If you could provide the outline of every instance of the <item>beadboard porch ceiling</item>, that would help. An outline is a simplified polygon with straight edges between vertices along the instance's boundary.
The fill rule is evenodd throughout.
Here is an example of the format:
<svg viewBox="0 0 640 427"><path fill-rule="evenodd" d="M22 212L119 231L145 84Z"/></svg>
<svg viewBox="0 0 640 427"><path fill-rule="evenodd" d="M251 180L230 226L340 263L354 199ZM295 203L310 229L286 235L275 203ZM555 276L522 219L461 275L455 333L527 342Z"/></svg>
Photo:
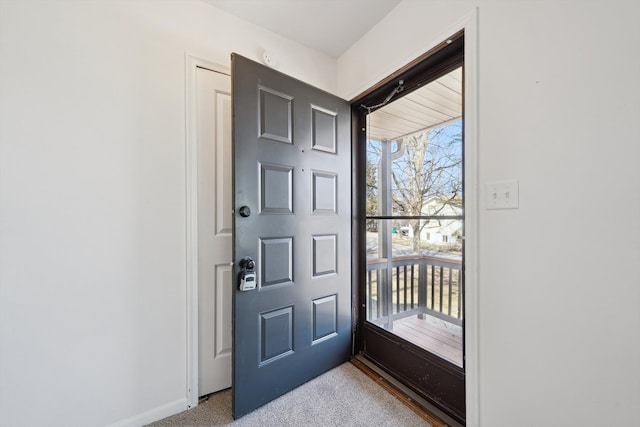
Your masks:
<svg viewBox="0 0 640 427"><path fill-rule="evenodd" d="M462 115L462 68L458 68L421 88L399 99L395 100L371 113L369 117L369 139L381 141L391 141L416 132L429 129L443 125L459 119Z"/></svg>

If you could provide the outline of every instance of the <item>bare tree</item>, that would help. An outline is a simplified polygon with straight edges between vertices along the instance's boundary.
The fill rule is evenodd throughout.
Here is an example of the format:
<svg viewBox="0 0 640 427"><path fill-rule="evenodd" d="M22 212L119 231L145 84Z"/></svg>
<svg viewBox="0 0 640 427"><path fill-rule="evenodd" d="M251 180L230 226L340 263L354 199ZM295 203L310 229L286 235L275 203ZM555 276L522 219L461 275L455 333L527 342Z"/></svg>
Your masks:
<svg viewBox="0 0 640 427"><path fill-rule="evenodd" d="M392 154L393 164L391 169L393 186L392 191L392 200L396 215L417 216L424 215L425 204L430 200L435 198L434 208L427 214L437 215L448 206L461 207L462 179L461 126L451 125L434 130L418 132L403 138L398 142L398 149ZM427 225L428 221L413 219L408 221L413 231L412 243L414 252L420 252L420 234L423 228Z"/></svg>

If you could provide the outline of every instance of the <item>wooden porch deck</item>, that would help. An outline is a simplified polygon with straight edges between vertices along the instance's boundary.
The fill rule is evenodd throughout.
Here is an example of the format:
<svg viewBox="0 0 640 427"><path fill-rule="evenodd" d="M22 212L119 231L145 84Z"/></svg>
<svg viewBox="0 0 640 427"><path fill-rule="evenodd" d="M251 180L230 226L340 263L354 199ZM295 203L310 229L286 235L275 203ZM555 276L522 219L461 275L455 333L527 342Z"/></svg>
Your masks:
<svg viewBox="0 0 640 427"><path fill-rule="evenodd" d="M396 335L437 355L461 367L463 363L462 340L462 328L433 317L427 315L425 319L421 319L416 315L394 321L392 332Z"/></svg>

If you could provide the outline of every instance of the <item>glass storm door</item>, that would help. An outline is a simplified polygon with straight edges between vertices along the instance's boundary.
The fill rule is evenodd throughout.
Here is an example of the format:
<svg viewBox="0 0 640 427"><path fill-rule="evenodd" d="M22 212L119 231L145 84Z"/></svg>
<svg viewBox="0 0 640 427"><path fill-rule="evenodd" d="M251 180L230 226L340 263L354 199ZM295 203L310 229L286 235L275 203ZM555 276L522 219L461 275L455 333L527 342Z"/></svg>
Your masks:
<svg viewBox="0 0 640 427"><path fill-rule="evenodd" d="M365 172L360 182L366 194L361 239L366 247L360 254L365 260L360 268L361 335L363 354L375 362L458 422L464 422L465 406L464 363L464 286L463 71L463 37L459 37L421 64L419 71L410 70L357 105L361 128L365 134L360 143Z"/></svg>

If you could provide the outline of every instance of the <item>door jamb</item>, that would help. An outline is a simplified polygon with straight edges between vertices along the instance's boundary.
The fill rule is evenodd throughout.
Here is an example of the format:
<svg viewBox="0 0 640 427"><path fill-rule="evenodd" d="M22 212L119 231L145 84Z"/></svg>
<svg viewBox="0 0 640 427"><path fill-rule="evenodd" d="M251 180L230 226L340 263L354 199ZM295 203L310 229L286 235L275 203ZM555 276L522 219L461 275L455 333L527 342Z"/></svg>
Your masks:
<svg viewBox="0 0 640 427"><path fill-rule="evenodd" d="M197 153L197 82L196 77L198 68L202 68L223 74L230 75L230 67L213 62L187 52L185 56L185 167L186 242L186 336L186 383L187 409L198 405L199 372L198 357L199 344L198 339L198 213L197 186L198 182Z"/></svg>
<svg viewBox="0 0 640 427"><path fill-rule="evenodd" d="M464 62L465 124L464 122L465 142L465 230L465 320L465 350L466 427L476 427L480 425L479 406L479 330L478 326L479 318L479 306L478 301L479 279L479 184L478 163L479 157L478 118L479 114L478 107L478 10L476 6L459 24L465 33Z"/></svg>

